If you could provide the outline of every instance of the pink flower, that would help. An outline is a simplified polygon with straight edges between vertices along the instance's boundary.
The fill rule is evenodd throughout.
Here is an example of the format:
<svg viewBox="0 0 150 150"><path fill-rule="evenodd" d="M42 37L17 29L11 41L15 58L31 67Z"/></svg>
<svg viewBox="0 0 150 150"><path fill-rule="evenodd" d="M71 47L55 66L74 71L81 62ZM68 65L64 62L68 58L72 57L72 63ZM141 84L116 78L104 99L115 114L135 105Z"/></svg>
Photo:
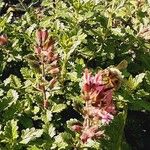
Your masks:
<svg viewBox="0 0 150 150"><path fill-rule="evenodd" d="M102 131L98 131L98 126L94 125L96 126L92 126L88 128L83 129L82 133L80 137L81 141L84 143L88 142L88 140L100 137L102 134L103 136L103 132Z"/></svg>
<svg viewBox="0 0 150 150"><path fill-rule="evenodd" d="M71 128L72 130L80 133L82 129L82 126L77 124L73 125Z"/></svg>
<svg viewBox="0 0 150 150"><path fill-rule="evenodd" d="M52 51L53 51L54 47L54 41L51 36L48 41L43 45L43 50L45 51L49 51L47 52Z"/></svg>
<svg viewBox="0 0 150 150"><path fill-rule="evenodd" d="M93 83L96 85L100 85L98 86L103 85L102 72L103 71L99 71L93 78Z"/></svg>
<svg viewBox="0 0 150 150"><path fill-rule="evenodd" d="M55 68L53 68L48 72L53 75L58 73L59 72L59 68L57 67Z"/></svg>
<svg viewBox="0 0 150 150"><path fill-rule="evenodd" d="M85 71L83 77L83 88L82 89L84 93L86 93L90 92L91 88L92 77L91 76L91 71L90 73L88 69L85 69Z"/></svg>
<svg viewBox="0 0 150 150"><path fill-rule="evenodd" d="M38 29L36 32L36 41L39 47L40 45L41 47L42 41L42 33L41 29Z"/></svg>
<svg viewBox="0 0 150 150"><path fill-rule="evenodd" d="M100 99L99 95L100 97L99 93L100 94L98 90L96 90L89 93L90 100L92 100L92 104L94 101L94 103L98 101Z"/></svg>
<svg viewBox="0 0 150 150"><path fill-rule="evenodd" d="M48 31L46 30L42 30L42 35L41 40L42 38L42 43L43 43L47 40L48 36Z"/></svg>
<svg viewBox="0 0 150 150"><path fill-rule="evenodd" d="M45 30L38 29L36 32L36 39L38 46L43 46L46 41L48 37L48 32L49 31Z"/></svg>
<svg viewBox="0 0 150 150"><path fill-rule="evenodd" d="M35 54L40 55L41 54L42 48L38 46L36 46L34 47L35 53Z"/></svg>
<svg viewBox="0 0 150 150"><path fill-rule="evenodd" d="M106 119L107 124L110 118L110 121L114 118L113 115L110 114L110 112L107 112L106 109L92 106L89 106L84 108L84 113L88 115L90 117L97 118L98 119L102 119L102 121L103 123ZM107 110L111 111L115 111L113 110L111 110L111 108L107 108Z"/></svg>
<svg viewBox="0 0 150 150"><path fill-rule="evenodd" d="M74 131L81 133L80 138L83 143L85 143L89 141L87 140L96 139L104 135L104 132L99 129L99 123L101 123L101 125L106 125L110 123L114 118L114 114L116 113L115 106L113 102L113 95L114 89L117 89L119 81L120 81L120 76L116 70L112 69L106 69L98 72L95 76L87 69L86 68L83 77L82 96L85 101L85 105L83 109L83 119L84 117L83 125L75 125L72 127Z"/></svg>
<svg viewBox="0 0 150 150"><path fill-rule="evenodd" d="M83 76L84 84L86 84L90 85L92 80L90 79L92 79L91 74L91 72L87 69L86 68Z"/></svg>
<svg viewBox="0 0 150 150"><path fill-rule="evenodd" d="M51 64L50 62L50 66L53 67L57 66L58 60L54 60Z"/></svg>
<svg viewBox="0 0 150 150"><path fill-rule="evenodd" d="M107 105L107 106L111 104L112 102L113 91L112 90L108 90L102 94L104 94L104 96L102 100L105 106Z"/></svg>
<svg viewBox="0 0 150 150"><path fill-rule="evenodd" d="M113 120L114 116L107 112L106 111L102 111L100 115L101 116L101 120L102 124L108 124L111 123L109 122Z"/></svg>
<svg viewBox="0 0 150 150"><path fill-rule="evenodd" d="M109 113L116 114L116 112L115 105L113 103L108 106L104 107L104 110L108 112Z"/></svg>

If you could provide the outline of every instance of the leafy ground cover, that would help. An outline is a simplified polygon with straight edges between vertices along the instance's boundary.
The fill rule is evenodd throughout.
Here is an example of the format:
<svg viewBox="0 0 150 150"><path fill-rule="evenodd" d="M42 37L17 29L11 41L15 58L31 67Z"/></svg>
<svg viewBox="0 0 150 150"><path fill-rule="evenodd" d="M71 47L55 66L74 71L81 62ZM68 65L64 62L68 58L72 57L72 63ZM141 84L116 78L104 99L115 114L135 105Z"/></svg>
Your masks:
<svg viewBox="0 0 150 150"><path fill-rule="evenodd" d="M30 0L6 1L1 0L0 5L0 104L0 149L5 150L40 150L63 149L68 150L97 149L116 150L137 149L142 150L149 148L150 130L149 121L150 101L149 103L150 83L150 27L149 22L150 2L145 0L113 0L109 1L99 0Z"/></svg>

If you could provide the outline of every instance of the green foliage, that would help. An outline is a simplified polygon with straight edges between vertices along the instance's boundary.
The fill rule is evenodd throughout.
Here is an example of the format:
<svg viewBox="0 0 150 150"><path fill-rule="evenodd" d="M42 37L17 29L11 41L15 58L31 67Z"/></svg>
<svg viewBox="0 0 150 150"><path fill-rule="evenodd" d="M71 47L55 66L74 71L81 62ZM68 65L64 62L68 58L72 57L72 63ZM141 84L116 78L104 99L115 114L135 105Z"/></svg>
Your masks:
<svg viewBox="0 0 150 150"><path fill-rule="evenodd" d="M14 148L14 147L17 143L17 138L19 137L18 132L18 128L17 123L18 121L13 119L13 120L8 121L5 126L4 129L4 131L1 131L0 136L1 134L1 142L6 144L8 148Z"/></svg>
<svg viewBox="0 0 150 150"><path fill-rule="evenodd" d="M16 4L12 2L8 3L2 0L0 3L0 35L5 34L8 38L8 43L5 45L0 45L0 139L0 149L9 150L20 150L24 149L31 150L35 150L68 149L68 150L81 148L86 149L113 149L117 150L122 149L129 149L125 141L123 131L126 121L127 110L141 111L150 112L150 102L149 98L150 88L150 65L149 22L150 1L131 0L113 0L109 1L101 0L44 0L40 2L37 0L33 0L29 3L21 0ZM89 68L94 72L98 69L105 68L111 65L115 66L125 59L128 63L128 67L123 71L124 79L120 90L113 96L116 104L118 113L112 123L106 129L106 138L102 140L96 141L91 140L90 143L84 145L78 143L79 137L69 130L71 125L82 113L82 107L84 103L80 94L82 81L82 74L85 67ZM35 41L35 31L40 28L46 28L50 34L55 40L55 48L59 56L59 61L60 73L57 79L56 87L50 88L49 82L52 77L46 75L47 105L46 110L43 101L43 93L37 87L40 83L44 83L41 73L42 73L41 63L35 55L34 51ZM68 120L72 118L70 122Z"/></svg>
<svg viewBox="0 0 150 150"><path fill-rule="evenodd" d="M26 130L22 130L21 140L22 139L20 142L20 143L25 144L29 143L30 141L34 140L39 137L41 137L42 133L43 135L43 130L42 129L38 129L32 128L31 129L27 128Z"/></svg>
<svg viewBox="0 0 150 150"><path fill-rule="evenodd" d="M52 110L50 110L54 113L58 113L62 111L62 110L66 108L66 105L64 104L55 104L52 106Z"/></svg>

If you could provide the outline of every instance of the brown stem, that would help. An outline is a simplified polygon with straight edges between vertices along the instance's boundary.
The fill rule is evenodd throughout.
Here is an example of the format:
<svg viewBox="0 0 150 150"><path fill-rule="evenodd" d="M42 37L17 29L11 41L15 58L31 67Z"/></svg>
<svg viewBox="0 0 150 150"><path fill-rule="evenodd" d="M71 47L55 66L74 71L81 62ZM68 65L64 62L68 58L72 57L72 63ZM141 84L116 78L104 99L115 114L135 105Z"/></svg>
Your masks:
<svg viewBox="0 0 150 150"><path fill-rule="evenodd" d="M45 66L44 61L44 57L42 55L42 76L45 81Z"/></svg>
<svg viewBox="0 0 150 150"><path fill-rule="evenodd" d="M45 82L45 68L44 57L42 55L42 77L44 80ZM43 103L45 104L46 100L47 102L46 95L46 90L45 85L44 83L43 94ZM45 107L45 105L43 106Z"/></svg>
<svg viewBox="0 0 150 150"><path fill-rule="evenodd" d="M43 95L43 99L46 100L46 91L44 86Z"/></svg>
<svg viewBox="0 0 150 150"><path fill-rule="evenodd" d="M89 129L90 125L90 119L87 113L86 116L86 125ZM86 106L84 107L88 107L89 104L87 100L85 104Z"/></svg>

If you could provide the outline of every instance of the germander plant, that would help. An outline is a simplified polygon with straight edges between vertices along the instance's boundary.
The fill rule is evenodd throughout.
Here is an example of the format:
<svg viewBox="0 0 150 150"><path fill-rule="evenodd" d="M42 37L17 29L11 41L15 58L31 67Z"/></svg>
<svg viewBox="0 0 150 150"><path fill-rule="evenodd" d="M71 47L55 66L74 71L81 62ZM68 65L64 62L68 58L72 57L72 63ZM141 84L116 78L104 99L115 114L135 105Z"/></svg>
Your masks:
<svg viewBox="0 0 150 150"><path fill-rule="evenodd" d="M116 68L111 67L100 71L94 76L92 74L88 69L85 69L83 76L82 87L81 92L81 96L85 103L83 107L78 113L81 113L83 117L83 123L79 122L73 123L70 127L70 129L78 133L80 138L75 138L75 142L67 146L71 148L77 149L84 148L84 144L88 144L89 140L96 140L103 137L104 139L104 126L108 125L117 113L116 107L113 101L113 93L120 87L122 79L122 75L120 71ZM38 29L36 32L36 44L34 48L34 55L28 55L25 57L29 63L31 68L33 68L38 76L37 81L34 87L36 89L40 92L42 92L43 106L41 109L47 109L50 113L55 112L54 107L54 103L52 99L51 101L52 92L55 87L56 82L61 83L62 79L59 73L61 69L58 65L59 58L57 53L54 50L54 41L52 37L48 37L48 31L44 29ZM57 147L57 137L56 140L52 146L55 150ZM58 109L63 109L62 106L65 106L65 104L59 106ZM70 140L74 141L73 138L70 133ZM60 90L64 90L63 85L62 85ZM69 135L66 131L66 136ZM43 113L47 113L44 110ZM70 122L67 123L70 124ZM64 78L65 81L65 76Z"/></svg>
<svg viewBox="0 0 150 150"><path fill-rule="evenodd" d="M135 111L148 113L150 109L149 100L149 87L150 83L149 62L149 24L148 20L149 2L137 1L117 1L71 0L55 1L43 0L41 4L37 1L33 1L28 5L22 1L19 5L11 5L4 2L0 5L0 9L10 7L0 18L0 70L1 74L0 95L0 111L1 115L0 120L0 148L6 150L12 149L17 150L27 149L31 150L38 149L109 149L130 149L125 141L124 128L127 123L128 117L128 111ZM115 66L124 59L128 62L128 68L121 71L124 77L123 81L120 73ZM144 144L136 144L137 148L139 145L143 148ZM121 89L117 90L120 85L122 79ZM23 13L16 14L21 10Z"/></svg>
<svg viewBox="0 0 150 150"><path fill-rule="evenodd" d="M107 69L99 71L94 77L92 74L87 68L83 76L82 95L83 99L85 102L85 106L84 106L82 111L83 117L84 120L82 124L78 123L73 124L72 129L80 134L80 139L83 143L87 143L90 139L91 140L97 139L104 136L103 126L110 124L109 123L114 117L117 111L112 97L114 90L118 89L120 85L122 78L121 72L117 69L113 68L109 68Z"/></svg>
<svg viewBox="0 0 150 150"><path fill-rule="evenodd" d="M75 138L75 142L69 145L70 148L81 149L86 146L83 144L88 144L89 140L93 140L95 141L100 138L104 137L104 127L109 124L114 117L117 113L116 107L113 101L113 94L120 86L122 79L122 75L120 71L116 68L111 67L100 71L94 76L92 74L87 68L83 75L82 87L81 92L81 96L85 103L83 102L84 105L78 113L81 113L83 117L83 123L79 122L73 123L70 129L78 133L80 138ZM31 68L38 70L35 74L39 74L38 81L38 85L36 82L36 89L42 93L43 109L50 110L51 113L54 112L53 107L53 100L50 100L52 95L52 91L55 86L56 82L61 83L62 80L61 75L59 75L61 68L58 67L58 62L59 58L57 53L54 50L54 41L52 37L48 37L48 31L43 29L38 29L36 32L36 45L34 49L34 55L28 55L25 57L30 64L32 62ZM57 147L57 137L56 140L52 146L55 150ZM64 90L64 85L60 86L61 90ZM73 138L70 133L70 140L74 141ZM39 64L36 66L32 65L34 64ZM60 109L63 109L60 104ZM69 135L66 131L66 136ZM64 77L63 82L65 79L65 75Z"/></svg>
<svg viewBox="0 0 150 150"><path fill-rule="evenodd" d="M35 57L38 59L36 60L39 65L39 66L36 67L38 68L42 75L41 77L41 81L37 86L38 90L42 92L43 94L43 98L44 104L43 102L44 108L46 108L48 107L47 92L47 88L48 88L52 89L57 81L57 74L59 73L58 60L58 54L56 53L54 53L54 39L53 41L52 37L48 38L48 34L47 30L41 30L39 29L36 34L36 38L37 44L35 47ZM49 77L50 79L50 81L48 81L47 82L46 77Z"/></svg>

